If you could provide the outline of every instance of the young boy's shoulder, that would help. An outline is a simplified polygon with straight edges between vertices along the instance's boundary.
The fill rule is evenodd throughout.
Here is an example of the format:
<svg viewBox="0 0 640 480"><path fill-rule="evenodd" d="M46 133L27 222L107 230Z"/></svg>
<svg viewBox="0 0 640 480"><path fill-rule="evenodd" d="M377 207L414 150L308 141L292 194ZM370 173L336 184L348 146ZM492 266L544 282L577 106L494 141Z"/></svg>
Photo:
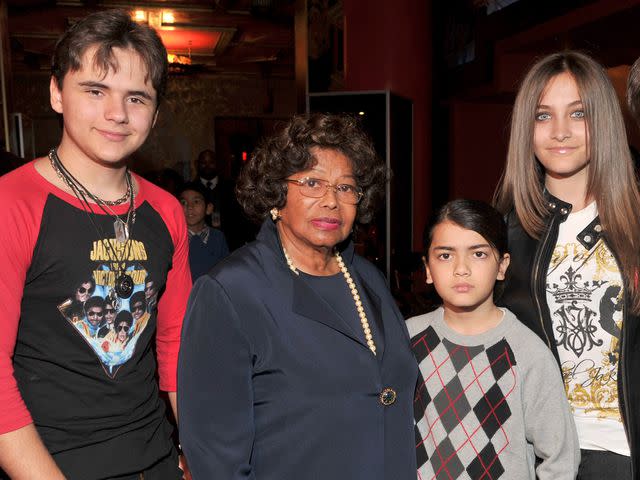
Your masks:
<svg viewBox="0 0 640 480"><path fill-rule="evenodd" d="M436 310L420 315L412 317L406 320L406 324L409 334L412 339L416 336L424 332L433 322L436 318L440 310L441 309L436 309Z"/></svg>
<svg viewBox="0 0 640 480"><path fill-rule="evenodd" d="M552 352L549 348L534 332L521 322L517 318L512 312L505 308L505 317L504 321L508 322L505 331L505 338L514 352L516 358L519 363L532 365L541 361L555 363Z"/></svg>

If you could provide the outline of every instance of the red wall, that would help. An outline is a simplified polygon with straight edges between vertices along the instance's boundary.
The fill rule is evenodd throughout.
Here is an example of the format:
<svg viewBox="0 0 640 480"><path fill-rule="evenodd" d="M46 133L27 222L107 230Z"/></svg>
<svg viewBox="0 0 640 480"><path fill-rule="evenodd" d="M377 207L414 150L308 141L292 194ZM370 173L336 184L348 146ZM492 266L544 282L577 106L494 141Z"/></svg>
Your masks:
<svg viewBox="0 0 640 480"><path fill-rule="evenodd" d="M414 108L414 160L413 169L414 206L413 245L415 250L422 249L422 234L426 217L431 207L430 175L431 167L431 71L432 51L430 2L423 0L344 0L345 26L345 89L349 91L374 90L390 90L394 93L412 100Z"/></svg>
<svg viewBox="0 0 640 480"><path fill-rule="evenodd" d="M512 104L453 101L450 108L449 171L449 198L470 198L490 202L504 166L508 144L510 119Z"/></svg>

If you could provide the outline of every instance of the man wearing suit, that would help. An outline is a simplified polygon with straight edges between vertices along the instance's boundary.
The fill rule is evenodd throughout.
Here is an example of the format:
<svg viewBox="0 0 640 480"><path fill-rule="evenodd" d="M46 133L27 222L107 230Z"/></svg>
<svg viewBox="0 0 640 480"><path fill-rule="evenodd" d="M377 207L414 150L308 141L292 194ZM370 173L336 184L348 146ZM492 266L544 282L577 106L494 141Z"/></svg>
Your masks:
<svg viewBox="0 0 640 480"><path fill-rule="evenodd" d="M225 179L226 162L218 157L214 151L210 149L201 151L195 162L196 174L194 181L199 182L210 192L209 197L214 207L211 217L211 226L220 229L225 235L229 249L234 250L242 246L249 241L253 240L257 231L254 225L248 221L236 199L234 188L235 179Z"/></svg>
<svg viewBox="0 0 640 480"><path fill-rule="evenodd" d="M225 200L224 196L231 194L220 174L219 162L214 151L210 149L204 149L198 156L195 163L196 171L196 181L199 181L210 193L209 197L212 201L214 205L214 211L219 214L218 218L221 220L223 208L222 204ZM220 225L212 225L217 228L220 228Z"/></svg>

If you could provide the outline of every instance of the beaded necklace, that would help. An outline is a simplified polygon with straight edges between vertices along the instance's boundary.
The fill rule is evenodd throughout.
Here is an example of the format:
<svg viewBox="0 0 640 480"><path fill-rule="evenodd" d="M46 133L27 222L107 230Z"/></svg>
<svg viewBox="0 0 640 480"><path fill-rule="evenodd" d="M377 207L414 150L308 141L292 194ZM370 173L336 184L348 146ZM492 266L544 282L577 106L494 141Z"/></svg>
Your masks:
<svg viewBox="0 0 640 480"><path fill-rule="evenodd" d="M358 292L357 287L342 258L339 252L335 251L334 256L349 288L355 304L368 347L375 356L376 354L376 347L365 310ZM292 260L283 245L282 249L288 266L291 271L297 275L299 275L298 270Z"/></svg>

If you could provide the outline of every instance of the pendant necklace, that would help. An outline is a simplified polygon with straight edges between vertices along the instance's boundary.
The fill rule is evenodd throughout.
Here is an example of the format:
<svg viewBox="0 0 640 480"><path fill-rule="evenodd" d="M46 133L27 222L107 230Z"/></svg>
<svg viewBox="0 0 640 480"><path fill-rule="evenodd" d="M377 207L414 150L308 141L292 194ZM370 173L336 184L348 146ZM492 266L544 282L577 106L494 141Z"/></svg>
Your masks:
<svg viewBox="0 0 640 480"><path fill-rule="evenodd" d="M131 174L127 167L125 172L125 176L127 187L126 193L120 198L114 201L110 201L104 200L91 192L74 177L66 168L58 157L56 148L52 148L49 153L49 157L51 165L58 177L62 179L73 192L80 201L77 192L79 191L83 193L83 197L88 197L96 203L104 213L114 218L114 236L118 242L123 243L127 241L130 235L130 228L135 222L135 194L132 183ZM128 198L130 202L125 221L109 207L119 205L125 202Z"/></svg>
<svg viewBox="0 0 640 480"><path fill-rule="evenodd" d="M341 271L353 298L360 321L365 337L366 342L368 347L375 357L377 350L366 314L357 287L342 258L339 252L335 249L334 256ZM282 246L283 253L288 266L291 271L297 275L299 275L298 270L292 260L289 256L284 246Z"/></svg>
<svg viewBox="0 0 640 480"><path fill-rule="evenodd" d="M121 199L111 202L105 201L93 194L72 175L61 162L57 154L56 148L52 148L49 153L49 157L52 168L71 190L80 202L83 208L99 237L99 241L103 244L117 265L121 265L129 255L131 248L130 236L132 227L135 222L135 195L129 170L126 170L127 192L123 198L130 200L125 222L109 207L125 202ZM122 257L118 255L115 249L94 218L95 214L87 197L94 201L106 215L115 217L114 226L114 233L116 241L121 245ZM120 268L114 271L115 275L114 289L119 298L128 298L133 294L134 284L132 277Z"/></svg>

